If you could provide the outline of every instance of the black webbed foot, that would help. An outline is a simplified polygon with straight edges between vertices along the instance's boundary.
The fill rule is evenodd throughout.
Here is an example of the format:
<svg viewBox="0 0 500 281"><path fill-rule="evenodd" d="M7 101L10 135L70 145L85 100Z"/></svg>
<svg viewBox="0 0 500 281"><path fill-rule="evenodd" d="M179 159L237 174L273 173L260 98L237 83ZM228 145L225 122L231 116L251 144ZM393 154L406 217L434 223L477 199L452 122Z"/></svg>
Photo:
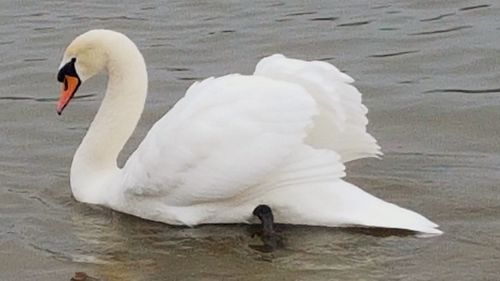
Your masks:
<svg viewBox="0 0 500 281"><path fill-rule="evenodd" d="M261 251L266 252L270 252L280 247L283 247L283 239L281 235L276 231L274 223L274 219L272 211L270 207L266 205L259 205L253 210L253 215L257 216L261 220L262 229L252 235L253 238L256 235L260 236L261 240L264 244L263 246L255 246L251 247Z"/></svg>
<svg viewBox="0 0 500 281"><path fill-rule="evenodd" d="M69 280L72 281L98 281L100 280L89 276L84 272L75 272L75 276Z"/></svg>

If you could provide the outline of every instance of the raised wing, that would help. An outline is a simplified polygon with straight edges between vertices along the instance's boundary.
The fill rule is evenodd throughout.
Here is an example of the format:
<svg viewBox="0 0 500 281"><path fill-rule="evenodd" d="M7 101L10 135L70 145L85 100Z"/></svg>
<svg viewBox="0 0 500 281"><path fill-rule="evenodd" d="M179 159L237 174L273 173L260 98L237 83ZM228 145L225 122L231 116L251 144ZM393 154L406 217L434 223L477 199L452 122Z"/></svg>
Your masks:
<svg viewBox="0 0 500 281"><path fill-rule="evenodd" d="M382 154L376 140L365 130L369 120L366 118L367 108L362 104L360 92L351 84L354 80L346 74L341 72L334 66L328 63L320 61L306 61L287 58L279 53L261 60L257 65L254 75L268 77L278 80L293 82L302 85L313 97L319 106L319 114L314 117L314 125L305 142L316 148L329 149L335 151L341 156L342 162L345 162L365 157L372 157Z"/></svg>

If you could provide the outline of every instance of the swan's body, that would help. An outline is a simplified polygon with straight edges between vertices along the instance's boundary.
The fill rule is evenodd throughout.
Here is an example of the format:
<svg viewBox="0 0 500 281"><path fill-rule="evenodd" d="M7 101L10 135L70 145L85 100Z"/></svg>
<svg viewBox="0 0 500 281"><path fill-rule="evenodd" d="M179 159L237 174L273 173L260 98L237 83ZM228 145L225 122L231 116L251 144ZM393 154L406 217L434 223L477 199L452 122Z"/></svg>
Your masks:
<svg viewBox="0 0 500 281"><path fill-rule="evenodd" d="M366 132L366 109L361 102L361 94L350 84L353 80L330 64L323 62L307 62L276 55L262 59L258 64L254 75L247 76L234 74L193 83L183 98L163 117L155 124L121 170L116 163L117 156L132 133L142 113L147 91L147 73L143 58L135 45L125 35L107 30L93 30L76 38L65 52L62 66L71 64L82 82L102 70L108 71L109 79L106 95L97 114L73 159L71 170L71 188L75 198L79 201L102 205L147 219L172 224L193 225L215 223L236 223L249 222L252 218L252 211L258 204L267 204L273 209L276 222L282 223L329 226L349 226L353 225L407 229L430 234L439 234L438 226L417 213L383 201L342 180L345 162L356 159L380 154L376 140ZM61 112L71 97L57 109Z"/></svg>

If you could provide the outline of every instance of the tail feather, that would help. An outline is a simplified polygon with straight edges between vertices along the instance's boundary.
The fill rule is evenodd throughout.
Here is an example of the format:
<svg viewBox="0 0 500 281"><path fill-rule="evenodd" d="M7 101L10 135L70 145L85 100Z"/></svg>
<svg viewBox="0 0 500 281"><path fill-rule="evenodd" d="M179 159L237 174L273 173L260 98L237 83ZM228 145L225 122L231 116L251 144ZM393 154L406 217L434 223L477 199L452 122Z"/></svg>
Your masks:
<svg viewBox="0 0 500 281"><path fill-rule="evenodd" d="M341 162L338 154L332 151L315 149L305 146L288 160L288 164L281 170L268 180L266 185L261 186L262 196L258 203L270 205L275 211L276 222L284 223L329 226L357 226L391 228L411 230L429 235L437 235L443 233L437 229L438 225L432 222L423 216L415 212L384 201L341 179L344 175L344 166Z"/></svg>
<svg viewBox="0 0 500 281"><path fill-rule="evenodd" d="M409 230L428 235L437 235L442 234L437 225L423 216L415 212L384 201L343 180L339 179L335 182L290 186L278 193L268 194L266 200L270 199L268 203L276 210L275 217L277 222L284 223L344 227L355 226L389 228Z"/></svg>

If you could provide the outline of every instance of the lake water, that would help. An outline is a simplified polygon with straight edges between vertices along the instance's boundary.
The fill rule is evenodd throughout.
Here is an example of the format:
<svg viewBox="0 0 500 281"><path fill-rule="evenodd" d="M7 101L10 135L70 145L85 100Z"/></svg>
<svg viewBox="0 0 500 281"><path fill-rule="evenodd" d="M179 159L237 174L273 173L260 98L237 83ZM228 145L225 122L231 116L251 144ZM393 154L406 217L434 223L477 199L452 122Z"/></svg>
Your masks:
<svg viewBox="0 0 500 281"><path fill-rule="evenodd" d="M0 3L0 180L0 280L69 280L76 270L104 280L492 280L500 280L500 68L500 7L497 1L433 1L429 0L401 1L220 1L152 1L138 4L134 1L4 1ZM331 228L283 226L287 241L285 248L271 253L260 253L249 246L260 242L250 237L250 227L244 225L183 228L150 222L108 210L75 202L69 191L69 169L72 157L99 105L106 77L92 79L79 90L80 99L74 100L60 118L54 110L60 88L55 77L64 48L75 36L92 28L107 28L124 32L138 44L148 64L150 90L145 112L137 130L120 159L122 163L153 124L179 99L194 80L233 72L250 73L261 57L278 52L297 58L323 60L333 63L356 79L356 85L364 94L364 102L369 108L369 130L379 141L385 154L383 159L360 160L348 166L349 180L382 198L419 212L441 225L444 235L428 239Z"/></svg>

